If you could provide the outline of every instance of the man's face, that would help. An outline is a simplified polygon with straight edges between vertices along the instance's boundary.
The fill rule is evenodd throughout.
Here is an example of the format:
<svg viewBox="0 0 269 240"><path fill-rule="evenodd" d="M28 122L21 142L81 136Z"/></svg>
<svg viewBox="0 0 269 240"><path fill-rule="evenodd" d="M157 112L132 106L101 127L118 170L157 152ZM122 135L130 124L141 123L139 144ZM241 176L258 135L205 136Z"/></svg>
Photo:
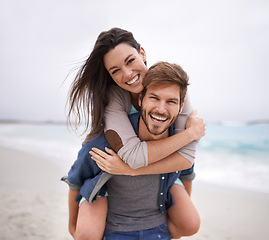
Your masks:
<svg viewBox="0 0 269 240"><path fill-rule="evenodd" d="M178 85L174 84L169 84L165 83L167 84L162 84L148 88L146 93L144 97L140 102L141 108L141 115L144 122L150 134L155 135L160 135L166 131L173 124L177 117L179 113L180 107L180 89Z"/></svg>

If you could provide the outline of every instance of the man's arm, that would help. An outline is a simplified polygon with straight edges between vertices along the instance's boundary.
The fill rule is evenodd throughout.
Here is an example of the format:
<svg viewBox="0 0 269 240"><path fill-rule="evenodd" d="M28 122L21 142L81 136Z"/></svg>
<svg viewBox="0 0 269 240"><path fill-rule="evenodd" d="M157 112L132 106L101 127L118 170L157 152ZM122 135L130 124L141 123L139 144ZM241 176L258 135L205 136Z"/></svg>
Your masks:
<svg viewBox="0 0 269 240"><path fill-rule="evenodd" d="M192 181L182 181L183 185L184 185L185 189L187 192L189 196L191 196L192 186Z"/></svg>
<svg viewBox="0 0 269 240"><path fill-rule="evenodd" d="M192 181L195 179L196 175L194 171L194 165L190 168L182 171L180 176L179 177L179 178L183 184L185 188L185 189L189 195L190 196L191 196L192 186Z"/></svg>
<svg viewBox="0 0 269 240"><path fill-rule="evenodd" d="M85 183L86 179L88 181L93 180L98 175L101 170L96 166L95 162L91 160L89 153L88 153L92 146L97 146L103 149L109 144L105 145L104 146L105 138L102 134L100 136L88 142L87 144L83 145L78 154L77 160L74 163L68 173L68 176L64 176L61 180L67 183L69 187L69 196L68 200L69 212L69 231L72 236L75 237L76 226L77 222L78 212L79 206L78 208L79 203L75 199L83 193L80 193L81 189L86 188Z"/></svg>
<svg viewBox="0 0 269 240"><path fill-rule="evenodd" d="M75 240L75 235L77 219L78 215L79 203L75 201L75 199L79 193L79 191L75 190L69 190L69 196L68 200L69 210L69 231L70 233L73 237Z"/></svg>

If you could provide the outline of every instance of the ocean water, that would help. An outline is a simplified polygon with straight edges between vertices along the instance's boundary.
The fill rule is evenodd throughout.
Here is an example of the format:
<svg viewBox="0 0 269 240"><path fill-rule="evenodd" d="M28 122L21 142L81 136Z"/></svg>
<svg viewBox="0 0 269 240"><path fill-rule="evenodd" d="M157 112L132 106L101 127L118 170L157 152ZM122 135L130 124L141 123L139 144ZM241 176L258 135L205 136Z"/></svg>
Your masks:
<svg viewBox="0 0 269 240"><path fill-rule="evenodd" d="M208 124L206 135L199 143L195 163L196 181L212 183L223 186L248 190L266 193L269 193L269 125L264 124L250 125L237 125L235 126ZM0 124L0 146L4 146L29 152L33 154L46 157L67 171L75 160L84 137L79 136L68 130L66 125L62 124L13 124Z"/></svg>
<svg viewBox="0 0 269 240"><path fill-rule="evenodd" d="M81 146L84 137L76 134L71 130L69 130L65 124L17 124L9 123L7 124L0 124L0 146L2 146L24 151L31 153L38 156L44 156L66 170L67 171L70 167L72 163L76 160L77 154Z"/></svg>
<svg viewBox="0 0 269 240"><path fill-rule="evenodd" d="M269 193L269 124L243 125L212 125L208 124L207 129L206 136L200 141L197 152L196 167L197 179L202 181L235 188L247 189L253 191Z"/></svg>

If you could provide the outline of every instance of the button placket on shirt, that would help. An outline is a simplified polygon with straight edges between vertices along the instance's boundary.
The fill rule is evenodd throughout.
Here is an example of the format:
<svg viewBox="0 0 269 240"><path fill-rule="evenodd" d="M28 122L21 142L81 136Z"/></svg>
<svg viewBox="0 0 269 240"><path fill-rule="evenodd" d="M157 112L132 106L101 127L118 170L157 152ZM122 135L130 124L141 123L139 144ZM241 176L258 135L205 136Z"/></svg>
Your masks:
<svg viewBox="0 0 269 240"><path fill-rule="evenodd" d="M161 205L160 203L160 207L163 213L164 213L164 209L162 209L163 207L162 203ZM160 178L163 180L165 180L165 177L163 176ZM160 194L163 198L163 194L164 195L162 191Z"/></svg>

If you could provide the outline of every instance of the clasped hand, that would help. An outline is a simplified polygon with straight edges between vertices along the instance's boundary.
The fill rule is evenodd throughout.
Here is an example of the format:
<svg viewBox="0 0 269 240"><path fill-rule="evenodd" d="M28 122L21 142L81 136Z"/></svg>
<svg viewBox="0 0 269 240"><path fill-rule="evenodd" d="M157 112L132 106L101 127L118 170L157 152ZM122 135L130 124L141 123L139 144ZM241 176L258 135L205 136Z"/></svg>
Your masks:
<svg viewBox="0 0 269 240"><path fill-rule="evenodd" d="M186 125L186 129L188 129L192 131L192 135L194 139L194 140L198 140L204 136L205 135L206 125L206 124L202 118L200 118L196 117L197 113L197 110L194 110L191 114L187 121Z"/></svg>
<svg viewBox="0 0 269 240"><path fill-rule="evenodd" d="M97 148L92 148L92 151L88 152L91 154L93 160L95 161L99 168L111 174L118 175L131 175L132 170L129 165L122 161L122 160L113 150L106 147L105 150L106 152L103 151Z"/></svg>

